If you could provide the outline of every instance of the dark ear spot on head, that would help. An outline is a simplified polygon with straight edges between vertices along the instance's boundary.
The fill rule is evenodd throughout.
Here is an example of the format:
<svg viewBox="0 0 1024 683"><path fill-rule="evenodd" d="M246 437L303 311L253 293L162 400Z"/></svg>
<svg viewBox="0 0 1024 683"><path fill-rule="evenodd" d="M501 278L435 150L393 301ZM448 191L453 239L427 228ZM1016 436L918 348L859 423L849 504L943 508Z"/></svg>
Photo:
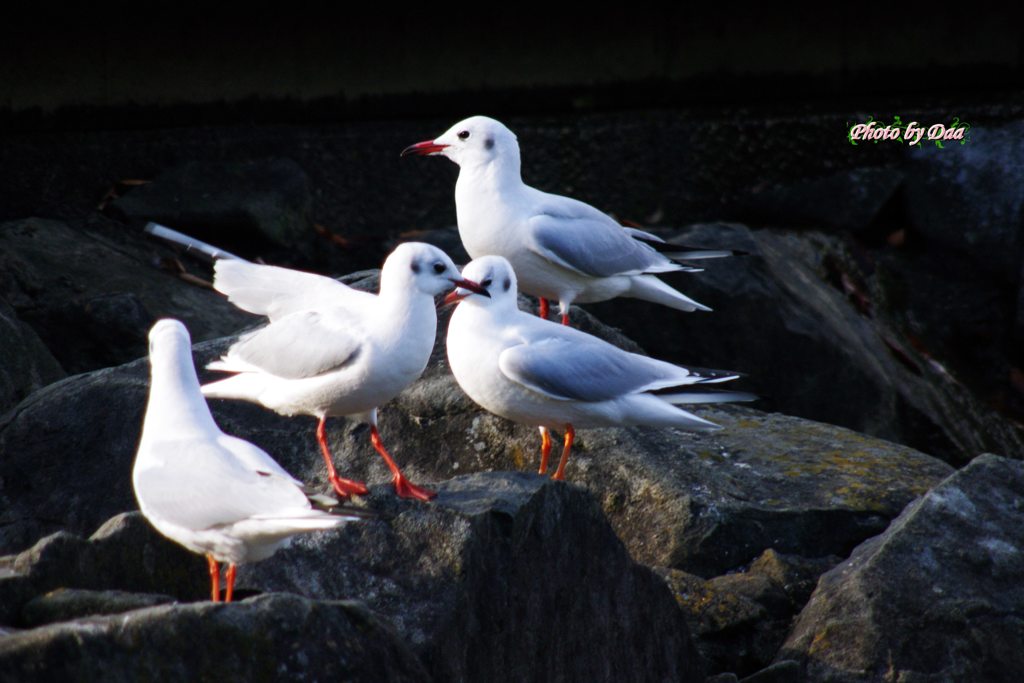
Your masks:
<svg viewBox="0 0 1024 683"><path fill-rule="evenodd" d="M420 265L417 261L413 261L411 264L411 271L415 274L419 274L421 269Z"/></svg>
<svg viewBox="0 0 1024 683"><path fill-rule="evenodd" d="M494 148L495 142L493 138L486 138L484 143L485 149L490 150Z"/></svg>
<svg viewBox="0 0 1024 683"><path fill-rule="evenodd" d="M511 282L510 278L505 278L504 282L503 283L503 288L505 292L509 291L511 286Z"/></svg>

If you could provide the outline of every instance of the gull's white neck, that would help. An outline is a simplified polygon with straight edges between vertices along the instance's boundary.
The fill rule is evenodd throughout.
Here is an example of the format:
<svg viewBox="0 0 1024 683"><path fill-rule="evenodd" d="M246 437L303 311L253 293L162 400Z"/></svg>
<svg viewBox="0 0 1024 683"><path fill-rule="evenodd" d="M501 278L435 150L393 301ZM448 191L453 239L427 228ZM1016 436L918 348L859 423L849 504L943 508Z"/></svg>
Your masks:
<svg viewBox="0 0 1024 683"><path fill-rule="evenodd" d="M142 436L143 442L158 433L163 437L172 436L187 436L199 433L220 432L201 393L191 354L191 348L180 338L161 339L161 343L151 355L151 384Z"/></svg>
<svg viewBox="0 0 1024 683"><path fill-rule="evenodd" d="M503 150L502 156L483 161L464 161L460 163L460 170L456 185L456 201L462 196L468 198L472 194L488 193L501 194L515 191L523 186L520 169L520 161L518 149L513 150Z"/></svg>
<svg viewBox="0 0 1024 683"><path fill-rule="evenodd" d="M411 344L428 339L432 348L436 325L436 312L433 297L417 288L408 280L397 277L391 277L386 270L381 273L381 283L378 299L380 308L375 318L380 321L382 328L378 330L378 338L385 344L396 346L403 344L411 350Z"/></svg>

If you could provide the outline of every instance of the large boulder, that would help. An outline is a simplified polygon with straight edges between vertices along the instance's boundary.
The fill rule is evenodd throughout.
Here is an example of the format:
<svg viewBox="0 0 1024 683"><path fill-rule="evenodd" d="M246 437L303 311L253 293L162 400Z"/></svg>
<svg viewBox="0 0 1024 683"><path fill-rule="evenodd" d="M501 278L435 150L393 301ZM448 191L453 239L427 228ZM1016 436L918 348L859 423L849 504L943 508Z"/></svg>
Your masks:
<svg viewBox="0 0 1024 683"><path fill-rule="evenodd" d="M221 336L240 329L250 318L210 289L190 284L159 264L174 263L175 250L144 239L140 233L97 217L88 223L72 225L54 220L30 219L0 224L0 297L7 301L22 321L30 325L69 374L125 363L146 354L148 328L160 317L176 317L186 322L195 341ZM192 266L203 279L210 275Z"/></svg>
<svg viewBox="0 0 1024 683"><path fill-rule="evenodd" d="M886 532L860 545L850 558L822 576L810 601L800 615L778 657L800 660L808 680L844 682L888 680L941 681L1018 681L1024 665L1024 589L1019 578L1024 574L1024 463L992 455L982 455L909 506Z"/></svg>
<svg viewBox="0 0 1024 683"><path fill-rule="evenodd" d="M747 563L768 548L809 557L846 553L866 538L879 533L904 506L950 472L948 465L908 448L819 423L744 408L701 409L699 413L725 427L713 435L643 428L580 431L568 471L570 480L583 484L596 496L634 557L646 563L677 568L710 577ZM0 547L10 552L23 549L43 535L63 529L86 534L111 515L135 508L129 478L146 400L148 369L145 359L130 364L70 378L34 393L0 424L0 475L3 479ZM459 390L442 357L436 357L423 377L382 410L380 424L385 443L413 481L441 482L457 474L486 470L535 470L539 440L535 428L514 424L480 410ZM215 417L224 430L257 443L303 481L324 482L323 465L314 436L314 418L285 418L254 405L236 401L211 401ZM391 478L382 460L372 451L366 427L333 420L328 422L328 439L340 472L375 483ZM199 344L194 352L199 366L221 354L229 339ZM52 449L54 444L75 444L74 457Z"/></svg>
<svg viewBox="0 0 1024 683"><path fill-rule="evenodd" d="M19 402L34 390L60 379L65 375L62 368L32 328L20 320L12 308L0 296L0 358L5 359L0 366L0 414Z"/></svg>
<svg viewBox="0 0 1024 683"><path fill-rule="evenodd" d="M1020 272L1024 219L1024 160L1024 122L1015 121L1001 126L975 126L969 129L967 140L944 142L941 148L932 142L910 149L907 166L906 195L907 213L915 229L930 240L955 249L973 259L975 263L998 274L1004 282L1016 285Z"/></svg>
<svg viewBox="0 0 1024 683"><path fill-rule="evenodd" d="M300 165L291 159L275 158L271 159L224 162L192 161L165 169L149 183L136 187L112 203L112 213L137 226L152 221L170 226L222 247L241 250L245 257L258 255L261 249L286 247L308 251L314 236L311 214L312 198L309 178Z"/></svg>
<svg viewBox="0 0 1024 683"><path fill-rule="evenodd" d="M748 252L747 256L704 262L705 272L663 278L697 300L714 308L713 313L682 314L645 302L621 299L585 307L606 323L622 329L653 356L681 363L725 368L746 373L748 386L766 398L759 406L833 424L914 447L959 466L985 450L1013 456L1024 451L1024 429L972 393L978 369L967 368L967 379L961 382L941 343L929 350L932 329L939 338L959 337L970 325L965 322L943 334L932 325L915 330L914 321L958 318L978 321L983 310L998 321L999 310L991 304L996 290L952 287L951 283L969 283L968 272L960 267L907 279L901 287L912 290L934 283L932 299L921 293L910 300L936 309L907 308L893 272L909 273L907 265L887 263L872 280L864 272L862 256L848 238L815 232L755 231L739 224L702 224L665 235L686 244L728 247ZM999 349L993 347L982 367L990 366ZM978 303L973 308L956 303L955 289L962 300ZM982 278L970 271L974 282Z"/></svg>
<svg viewBox="0 0 1024 683"><path fill-rule="evenodd" d="M338 530L302 536L268 560L239 569L238 595L284 590L326 602L307 609L326 609L337 599L358 598L394 625L402 641L424 665L432 680L574 680L703 681L702 664L689 638L686 620L660 578L631 559L592 497L580 489L530 474L487 473L458 477L440 485L438 500L429 505L395 499L388 485L374 487L373 494L362 502L379 516ZM10 574L0 579L0 596L7 613L1 623L20 628L53 619L50 614L109 613L133 607L133 600L111 591L162 592L181 599L204 599L207 582L204 560L161 538L136 512L113 519L88 541L64 532L48 537L21 555L0 562ZM70 661L113 653L108 676L115 681L139 672L119 654L124 633L98 618L24 632L0 651L0 672L12 665L57 675L67 662L38 663L89 627L98 641L80 642ZM129 624L152 613L150 646L156 653L179 632L177 609L127 613L120 621ZM178 675L200 676L211 665L201 648ZM300 620L288 640L317 642L325 635ZM258 647L262 641L246 628L238 635L240 648ZM72 591L73 605L59 599L61 587L93 591ZM180 634L170 652L196 643ZM263 622L258 614L247 613L254 630ZM380 680L393 680L376 664ZM136 595L134 603L155 598Z"/></svg>
<svg viewBox="0 0 1024 683"><path fill-rule="evenodd" d="M430 680L424 668L388 624L359 603L348 601L313 601L298 596L273 594L230 605L203 603L158 606L114 616L96 617L50 625L0 638L0 680L18 681L132 682L142 680L178 681L215 680L276 681L340 681L390 682Z"/></svg>

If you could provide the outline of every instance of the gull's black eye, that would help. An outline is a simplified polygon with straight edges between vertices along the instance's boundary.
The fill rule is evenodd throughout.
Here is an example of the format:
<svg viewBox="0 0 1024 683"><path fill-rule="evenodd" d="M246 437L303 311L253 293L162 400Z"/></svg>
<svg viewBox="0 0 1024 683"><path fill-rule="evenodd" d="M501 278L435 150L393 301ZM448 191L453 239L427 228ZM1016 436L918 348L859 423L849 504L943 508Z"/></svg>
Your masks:
<svg viewBox="0 0 1024 683"><path fill-rule="evenodd" d="M447 269L446 265L441 262L435 262L433 265L433 271L437 274L444 273Z"/></svg>
<svg viewBox="0 0 1024 683"><path fill-rule="evenodd" d="M457 137L461 140L465 140L469 138L470 134L469 130L464 130L457 133Z"/></svg>

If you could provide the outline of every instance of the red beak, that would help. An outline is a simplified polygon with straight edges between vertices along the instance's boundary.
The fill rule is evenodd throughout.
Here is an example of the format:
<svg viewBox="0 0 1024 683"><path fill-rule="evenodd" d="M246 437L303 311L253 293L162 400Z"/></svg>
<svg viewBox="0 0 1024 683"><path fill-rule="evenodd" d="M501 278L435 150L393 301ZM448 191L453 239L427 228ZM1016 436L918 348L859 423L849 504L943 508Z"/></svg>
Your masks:
<svg viewBox="0 0 1024 683"><path fill-rule="evenodd" d="M432 140L428 140L411 145L407 147L399 155L403 157L411 154L422 155L434 155L439 153L449 145L437 144Z"/></svg>
<svg viewBox="0 0 1024 683"><path fill-rule="evenodd" d="M451 279L456 288L446 296L443 303L449 305L458 302L474 293L485 297L490 298L488 291L478 283L467 279L458 279L460 280Z"/></svg>

